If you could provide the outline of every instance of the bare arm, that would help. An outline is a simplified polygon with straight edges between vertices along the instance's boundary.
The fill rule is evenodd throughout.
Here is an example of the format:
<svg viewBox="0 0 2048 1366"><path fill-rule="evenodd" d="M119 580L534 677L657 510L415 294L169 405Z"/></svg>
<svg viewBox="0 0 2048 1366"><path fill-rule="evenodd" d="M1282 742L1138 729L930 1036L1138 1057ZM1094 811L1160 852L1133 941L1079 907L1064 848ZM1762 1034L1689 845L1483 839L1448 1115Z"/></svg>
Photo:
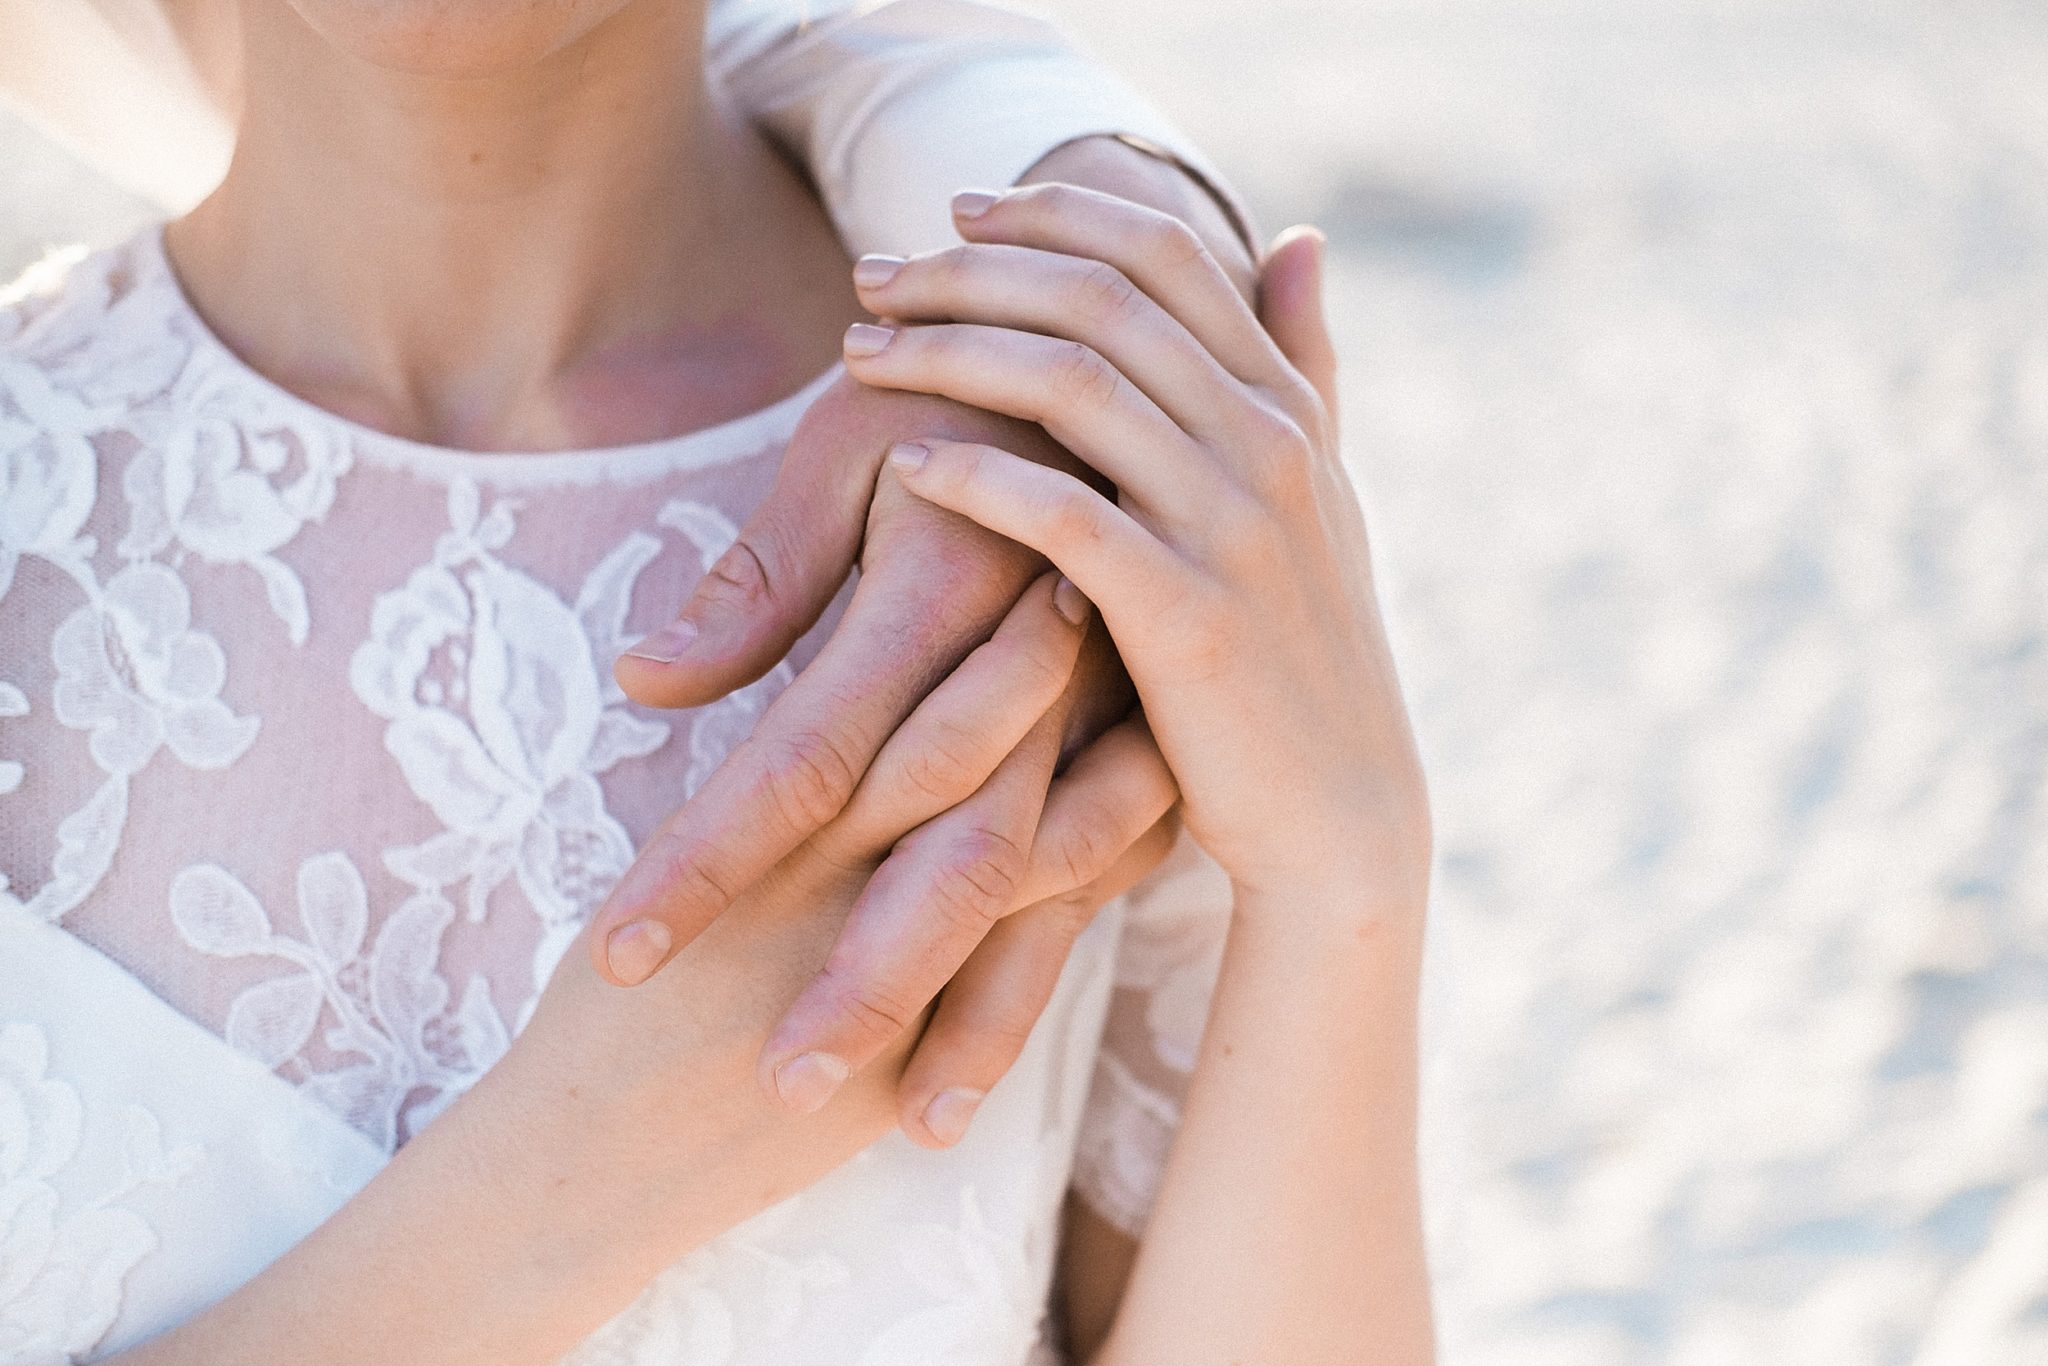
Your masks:
<svg viewBox="0 0 2048 1366"><path fill-rule="evenodd" d="M886 849L999 770L1019 743L1038 729L1079 654L1087 613L1055 593L1051 575L1030 588L993 638L926 699L880 758L844 815L774 869L664 973L638 992L603 984L584 954L567 954L530 1024L501 1062L299 1247L217 1306L119 1359L141 1365L289 1360L326 1366L554 1362L687 1251L820 1177L893 1127L895 1085L908 1039L848 1083L817 1113L797 1118L761 1097L752 1080L754 1061L775 1013L816 967L848 903ZM956 755L961 767L935 783L916 758L936 734L973 737Z"/></svg>
<svg viewBox="0 0 2048 1366"><path fill-rule="evenodd" d="M1337 451L1333 357L1320 310L1320 237L1298 233L1269 257L1255 317L1179 225L1131 205L1054 186L1008 194L976 222L968 249L909 262L888 286L889 333L849 352L853 371L867 383L941 394L1038 421L1118 483L1115 503L1085 482L993 447L933 439L892 450L891 470L911 491L1041 551L1096 602L1127 663L1161 754L1180 788L1188 830L1231 879L1235 904L1217 997L1165 1180L1095 1366L1428 1362L1434 1350L1415 1173L1416 999L1430 861L1430 826L1423 780L1375 599L1363 519Z"/></svg>

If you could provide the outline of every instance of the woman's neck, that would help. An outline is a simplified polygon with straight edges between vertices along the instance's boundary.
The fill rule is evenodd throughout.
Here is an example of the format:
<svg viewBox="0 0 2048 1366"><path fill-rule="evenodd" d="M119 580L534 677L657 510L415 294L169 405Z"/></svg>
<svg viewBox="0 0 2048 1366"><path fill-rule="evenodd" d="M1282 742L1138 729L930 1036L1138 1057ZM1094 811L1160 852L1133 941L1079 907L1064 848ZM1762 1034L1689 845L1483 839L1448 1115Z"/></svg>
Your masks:
<svg viewBox="0 0 2048 1366"><path fill-rule="evenodd" d="M831 363L839 324L857 315L830 227L799 182L757 136L719 111L703 84L699 7L672 3L633 3L554 54L510 72L454 78L399 72L345 55L282 3L245 6L246 102L234 162L218 191L167 234L171 258L201 314L253 366L316 403L381 429L440 444L489 449L553 449L654 439L703 426L769 402Z"/></svg>

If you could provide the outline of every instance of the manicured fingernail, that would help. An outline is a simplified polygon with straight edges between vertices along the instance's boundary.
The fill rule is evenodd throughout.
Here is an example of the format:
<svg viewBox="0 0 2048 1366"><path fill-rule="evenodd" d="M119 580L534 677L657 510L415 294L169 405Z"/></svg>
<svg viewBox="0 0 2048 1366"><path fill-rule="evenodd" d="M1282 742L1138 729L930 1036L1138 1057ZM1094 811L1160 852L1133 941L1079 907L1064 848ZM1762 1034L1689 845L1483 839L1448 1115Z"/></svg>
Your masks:
<svg viewBox="0 0 2048 1366"><path fill-rule="evenodd" d="M845 336L843 344L846 354L858 357L867 357L877 354L887 346L895 334L894 329L865 323L857 323L850 326Z"/></svg>
<svg viewBox="0 0 2048 1366"><path fill-rule="evenodd" d="M781 1063L774 1072L777 1094L786 1105L801 1113L814 1113L828 1102L850 1075L850 1068L846 1061L834 1055L821 1052L808 1052Z"/></svg>
<svg viewBox="0 0 2048 1366"><path fill-rule="evenodd" d="M606 959L613 976L624 985L635 986L650 978L666 959L672 940L667 927L656 921L639 920L631 922L612 931L606 939Z"/></svg>
<svg viewBox="0 0 2048 1366"><path fill-rule="evenodd" d="M925 1127L941 1142L950 1146L964 1136L978 1107L986 1093L980 1090L962 1087L953 1087L942 1091L930 1101L924 1113Z"/></svg>
<svg viewBox="0 0 2048 1366"><path fill-rule="evenodd" d="M1080 626L1088 619L1092 606L1089 600L1070 579L1062 575L1053 592L1053 603L1060 614L1073 625Z"/></svg>
<svg viewBox="0 0 2048 1366"><path fill-rule="evenodd" d="M685 653L698 634L697 628L690 622L678 620L652 633L624 652L629 656L664 664L672 663Z"/></svg>
<svg viewBox="0 0 2048 1366"><path fill-rule="evenodd" d="M901 257L871 253L860 258L855 265L853 275L856 284L863 289L878 289L888 284L907 262Z"/></svg>
<svg viewBox="0 0 2048 1366"><path fill-rule="evenodd" d="M920 444L907 442L893 445L888 453L888 462L902 474L911 474L922 468L930 454L929 448Z"/></svg>
<svg viewBox="0 0 2048 1366"><path fill-rule="evenodd" d="M958 192L951 201L951 207L954 214L959 218L973 219L981 217L1002 197L999 193L975 189Z"/></svg>

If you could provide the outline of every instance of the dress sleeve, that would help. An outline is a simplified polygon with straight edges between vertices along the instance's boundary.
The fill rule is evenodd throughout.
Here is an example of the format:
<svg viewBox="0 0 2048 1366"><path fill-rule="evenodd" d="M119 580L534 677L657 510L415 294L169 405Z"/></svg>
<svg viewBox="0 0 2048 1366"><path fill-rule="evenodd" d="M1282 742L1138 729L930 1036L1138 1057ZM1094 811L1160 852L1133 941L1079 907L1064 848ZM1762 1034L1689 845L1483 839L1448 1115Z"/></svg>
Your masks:
<svg viewBox="0 0 2048 1366"><path fill-rule="evenodd" d="M756 118L808 168L850 252L931 250L955 242L948 202L959 188L1012 185L1049 151L1083 136L1117 135L1182 166L1217 197L1228 215L1241 226L1243 211L1190 142L1144 99L1079 50L1049 21L972 0L890 0L878 6L834 0L809 5L809 23L788 25L795 0L717 0L712 15L710 67L736 105Z"/></svg>
<svg viewBox="0 0 2048 1366"><path fill-rule="evenodd" d="M1155 1198L1192 1074L1220 967L1232 898L1226 876L1184 834L1166 861L1129 896L1102 1046L1080 1128L1072 1188L1092 1210L1133 1238L1140 1236Z"/></svg>

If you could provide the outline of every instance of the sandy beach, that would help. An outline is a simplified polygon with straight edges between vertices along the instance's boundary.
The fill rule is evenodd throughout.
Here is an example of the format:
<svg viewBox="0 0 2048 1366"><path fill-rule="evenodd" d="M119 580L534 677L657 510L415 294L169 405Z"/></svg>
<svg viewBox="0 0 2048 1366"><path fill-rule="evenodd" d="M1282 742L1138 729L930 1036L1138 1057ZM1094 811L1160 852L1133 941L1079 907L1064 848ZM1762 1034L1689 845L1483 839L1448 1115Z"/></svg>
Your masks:
<svg viewBox="0 0 2048 1366"><path fill-rule="evenodd" d="M1366 492L1383 584L1434 784L1440 849L1431 976L1427 1156L1446 1366L2009 1366L2048 1361L2048 9L2015 0L1260 0L1063 0L1048 7L1160 100L1245 190L1268 229L1308 219L1333 235L1349 455ZM10 275L49 243L112 239L148 211L0 116L0 272Z"/></svg>

